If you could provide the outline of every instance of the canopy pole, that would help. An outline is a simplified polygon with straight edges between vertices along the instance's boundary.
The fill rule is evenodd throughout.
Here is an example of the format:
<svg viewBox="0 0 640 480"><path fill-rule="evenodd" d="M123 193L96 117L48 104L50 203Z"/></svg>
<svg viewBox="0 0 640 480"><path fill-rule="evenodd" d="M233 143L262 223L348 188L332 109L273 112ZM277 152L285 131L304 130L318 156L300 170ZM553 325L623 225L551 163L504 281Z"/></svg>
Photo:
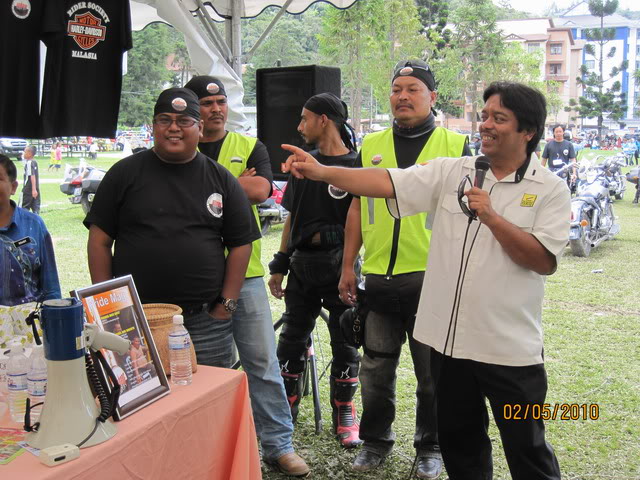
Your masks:
<svg viewBox="0 0 640 480"><path fill-rule="evenodd" d="M273 28L281 17L286 11L289 6L294 0L288 0L280 9L266 28L265 30L250 50L245 56L244 61L248 63L249 59L252 57L256 50L263 42L267 37Z"/></svg>
<svg viewBox="0 0 640 480"><path fill-rule="evenodd" d="M234 1L233 4L231 24L231 41L232 63L232 68L242 80L242 54L241 31L242 10L241 5L242 2Z"/></svg>

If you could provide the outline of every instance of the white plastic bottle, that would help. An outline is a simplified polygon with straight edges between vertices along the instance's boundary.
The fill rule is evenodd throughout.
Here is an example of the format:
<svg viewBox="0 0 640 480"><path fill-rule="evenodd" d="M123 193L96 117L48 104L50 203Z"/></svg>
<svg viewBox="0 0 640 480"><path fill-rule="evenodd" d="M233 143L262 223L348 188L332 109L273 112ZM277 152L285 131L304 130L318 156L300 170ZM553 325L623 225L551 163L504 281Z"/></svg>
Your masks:
<svg viewBox="0 0 640 480"><path fill-rule="evenodd" d="M9 407L11 417L14 422L24 423L25 406L27 395L27 376L29 363L27 357L24 355L22 346L18 343L14 343L11 348L7 368L7 380Z"/></svg>
<svg viewBox="0 0 640 480"><path fill-rule="evenodd" d="M31 356L31 363L28 375L27 374L28 395L30 399L30 403L32 407L37 404L45 402L45 398L47 383L47 364L44 355L43 347L40 345L34 347ZM36 422L40 415L43 406L41 405L31 409L30 414L30 419L32 423Z"/></svg>
<svg viewBox="0 0 640 480"><path fill-rule="evenodd" d="M184 320L182 315L175 315L173 318L173 326L170 332L168 341L170 356L170 361L171 379L173 384L183 385L187 385L191 384L192 378L191 351L190 353L191 340L188 332L184 326Z"/></svg>

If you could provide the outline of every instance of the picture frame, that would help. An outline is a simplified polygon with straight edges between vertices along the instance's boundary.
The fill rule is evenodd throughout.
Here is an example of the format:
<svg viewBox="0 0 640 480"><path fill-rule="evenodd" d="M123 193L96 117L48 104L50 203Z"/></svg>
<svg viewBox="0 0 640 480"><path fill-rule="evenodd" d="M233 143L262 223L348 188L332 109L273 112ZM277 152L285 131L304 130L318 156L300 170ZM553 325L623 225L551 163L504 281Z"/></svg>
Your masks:
<svg viewBox="0 0 640 480"><path fill-rule="evenodd" d="M124 356L105 348L101 351L119 381L121 388L120 398L114 412L114 420L121 420L170 393L170 386L164 370L132 276L128 275L74 290L70 294L82 302L87 322L95 324L102 330L116 334L133 342L129 350ZM96 369L101 378L102 383L108 385L106 373L101 365Z"/></svg>

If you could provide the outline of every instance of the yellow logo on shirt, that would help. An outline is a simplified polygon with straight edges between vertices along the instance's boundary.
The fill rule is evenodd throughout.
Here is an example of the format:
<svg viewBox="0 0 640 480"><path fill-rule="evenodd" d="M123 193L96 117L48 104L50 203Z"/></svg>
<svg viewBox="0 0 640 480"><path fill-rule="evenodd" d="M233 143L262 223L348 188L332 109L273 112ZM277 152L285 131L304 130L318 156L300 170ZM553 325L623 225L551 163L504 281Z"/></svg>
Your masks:
<svg viewBox="0 0 640 480"><path fill-rule="evenodd" d="M520 206L525 207L533 207L537 198L537 195L533 194L527 194L525 193L522 198Z"/></svg>

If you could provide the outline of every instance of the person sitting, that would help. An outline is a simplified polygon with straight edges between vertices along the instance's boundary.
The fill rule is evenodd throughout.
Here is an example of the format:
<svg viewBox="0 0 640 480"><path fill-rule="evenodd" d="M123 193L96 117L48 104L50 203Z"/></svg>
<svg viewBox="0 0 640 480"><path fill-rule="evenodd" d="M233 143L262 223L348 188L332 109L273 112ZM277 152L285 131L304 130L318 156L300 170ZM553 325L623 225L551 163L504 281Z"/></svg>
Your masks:
<svg viewBox="0 0 640 480"><path fill-rule="evenodd" d="M16 191L18 185L16 165L6 155L0 155L0 240L1 244L0 261L0 270L3 280L0 284L0 304L9 306L60 298L61 294L53 247L51 238L41 217L18 206L10 198Z"/></svg>

